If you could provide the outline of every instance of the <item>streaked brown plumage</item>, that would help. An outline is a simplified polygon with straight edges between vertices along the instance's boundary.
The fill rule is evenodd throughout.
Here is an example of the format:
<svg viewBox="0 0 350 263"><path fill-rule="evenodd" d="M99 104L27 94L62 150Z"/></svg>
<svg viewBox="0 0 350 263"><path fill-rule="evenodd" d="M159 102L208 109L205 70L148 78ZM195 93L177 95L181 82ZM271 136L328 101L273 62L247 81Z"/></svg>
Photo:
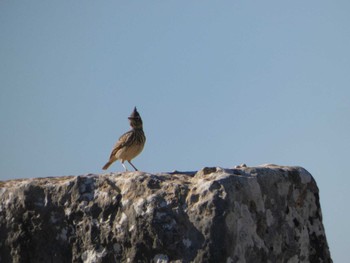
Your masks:
<svg viewBox="0 0 350 263"><path fill-rule="evenodd" d="M131 166L137 171L137 169L131 162L131 160L141 153L144 147L146 139L145 135L143 131L143 125L141 117L137 111L135 106L134 110L129 118L130 125L132 129L121 136L116 144L113 149L108 162L104 165L103 169L106 170L111 164L117 160L121 160L121 162L126 171L128 170L124 164L124 161L128 161Z"/></svg>

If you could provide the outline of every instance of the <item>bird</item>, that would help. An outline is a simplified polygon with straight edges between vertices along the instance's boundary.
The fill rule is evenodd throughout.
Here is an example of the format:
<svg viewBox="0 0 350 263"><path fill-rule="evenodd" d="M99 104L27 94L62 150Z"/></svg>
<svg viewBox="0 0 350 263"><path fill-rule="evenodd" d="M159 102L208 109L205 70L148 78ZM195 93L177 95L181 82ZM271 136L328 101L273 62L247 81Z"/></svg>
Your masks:
<svg viewBox="0 0 350 263"><path fill-rule="evenodd" d="M124 161L128 161L131 166L137 171L139 170L131 163L131 160L141 153L145 145L146 139L143 129L143 123L140 115L135 107L133 111L129 117L128 117L131 128L132 129L120 136L112 151L110 155L109 161L103 166L102 170L107 170L111 164L117 160L120 160L125 170L128 171L127 167L124 165Z"/></svg>

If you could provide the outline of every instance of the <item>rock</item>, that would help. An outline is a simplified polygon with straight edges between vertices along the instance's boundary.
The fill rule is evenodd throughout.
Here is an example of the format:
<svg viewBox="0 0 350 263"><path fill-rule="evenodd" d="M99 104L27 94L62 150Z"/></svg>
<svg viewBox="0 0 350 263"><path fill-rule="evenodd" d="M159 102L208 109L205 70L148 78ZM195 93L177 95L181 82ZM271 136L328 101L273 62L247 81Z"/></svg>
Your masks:
<svg viewBox="0 0 350 263"><path fill-rule="evenodd" d="M318 188L314 179L307 171L299 167L284 167L273 165L266 165L262 167L251 167L241 166L235 169L205 168L197 172L151 174L140 172L127 172L123 173L15 180L0 182L0 262L84 262L88 263L107 262L230 262L332 262L322 221Z"/></svg>

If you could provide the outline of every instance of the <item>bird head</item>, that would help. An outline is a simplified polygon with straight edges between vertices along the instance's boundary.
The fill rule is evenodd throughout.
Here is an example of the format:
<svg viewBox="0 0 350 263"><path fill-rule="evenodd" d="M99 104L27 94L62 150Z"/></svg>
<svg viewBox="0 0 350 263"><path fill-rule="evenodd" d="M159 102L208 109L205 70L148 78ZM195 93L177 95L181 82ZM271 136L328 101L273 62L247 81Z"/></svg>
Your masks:
<svg viewBox="0 0 350 263"><path fill-rule="evenodd" d="M133 111L129 117L128 117L130 124L131 127L134 128L142 128L142 123L143 125L141 117L136 108L136 106Z"/></svg>

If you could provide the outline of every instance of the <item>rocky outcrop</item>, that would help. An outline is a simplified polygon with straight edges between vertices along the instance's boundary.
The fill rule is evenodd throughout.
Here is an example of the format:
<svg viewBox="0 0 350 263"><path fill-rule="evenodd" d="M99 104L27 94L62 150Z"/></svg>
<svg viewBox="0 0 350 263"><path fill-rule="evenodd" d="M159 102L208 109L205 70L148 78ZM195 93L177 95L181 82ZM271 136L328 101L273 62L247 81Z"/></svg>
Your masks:
<svg viewBox="0 0 350 263"><path fill-rule="evenodd" d="M149 174L142 172L130 172L110 174L28 179L0 182L0 262L201 262L332 262L323 226L317 185L312 176L303 168L268 165L259 167L244 167L232 169L212 168L205 168L197 172Z"/></svg>

